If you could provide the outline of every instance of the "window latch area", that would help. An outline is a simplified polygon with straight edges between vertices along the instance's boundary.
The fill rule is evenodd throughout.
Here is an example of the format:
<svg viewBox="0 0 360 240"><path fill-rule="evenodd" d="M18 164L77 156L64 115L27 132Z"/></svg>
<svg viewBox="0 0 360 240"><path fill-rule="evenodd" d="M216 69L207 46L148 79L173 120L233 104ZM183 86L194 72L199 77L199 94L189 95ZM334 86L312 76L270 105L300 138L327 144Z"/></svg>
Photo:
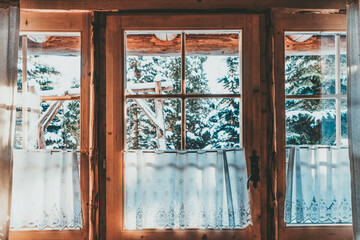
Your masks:
<svg viewBox="0 0 360 240"><path fill-rule="evenodd" d="M253 183L253 187L256 188L257 186L257 182L260 181L259 168L258 164L259 158L256 153L256 150L253 150L252 156L250 156L251 172L251 173L247 181L247 189L249 189L249 184L251 180Z"/></svg>

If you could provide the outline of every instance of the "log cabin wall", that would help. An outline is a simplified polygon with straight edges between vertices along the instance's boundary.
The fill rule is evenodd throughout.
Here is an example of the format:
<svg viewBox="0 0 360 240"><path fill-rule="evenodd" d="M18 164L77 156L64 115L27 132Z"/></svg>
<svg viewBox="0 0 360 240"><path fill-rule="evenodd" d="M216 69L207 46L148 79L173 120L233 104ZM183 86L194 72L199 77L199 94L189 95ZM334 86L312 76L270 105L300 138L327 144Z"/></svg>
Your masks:
<svg viewBox="0 0 360 240"><path fill-rule="evenodd" d="M154 0L150 1L138 0L104 0L102 1L92 0L20 0L20 4L21 8L26 9L60 10L100 10L104 11L123 10L143 10L166 9L173 9L177 10L181 9L196 10L204 9L208 10L221 9L245 9L257 11L272 8L293 8L316 9L346 9L345 0L294 0L239 0L235 1L231 0L181 0Z"/></svg>
<svg viewBox="0 0 360 240"><path fill-rule="evenodd" d="M39 23L31 21L34 11L43 11L45 15L53 11L65 11L69 13L76 11L96 12L94 18L88 21L94 25L93 35L94 57L93 70L93 80L91 84L93 92L91 98L93 114L91 120L90 133L93 143L90 147L91 158L90 163L90 194L89 231L89 239L106 239L106 200L105 196L106 186L106 175L103 161L106 152L105 125L106 102L104 98L104 92L106 88L105 81L99 81L104 77L106 66L103 60L107 56L98 49L104 49L106 39L104 27L105 13L117 11L129 13L136 12L165 12L169 11L182 13L193 12L237 12L262 13L263 17L261 45L261 62L262 66L261 81L268 87L260 90L266 100L262 115L267 118L267 142L269 143L265 152L267 154L264 169L268 169L266 176L262 181L267 185L267 191L262 192L262 199L266 199L261 207L267 213L262 216L262 239L278 239L276 184L276 171L275 155L274 100L274 71L272 66L273 62L273 40L272 9L285 9L290 12L294 9L312 10L316 9L323 10L331 9L338 12L346 8L346 0L265 0L261 1L257 0L181 0L154 0L150 1L128 0L106 0L102 1L88 0L21 0L20 5L23 10L21 22L26 25ZM69 14L69 23L76 23L77 19L71 19L76 15ZM49 25L48 19L46 15L43 20Z"/></svg>

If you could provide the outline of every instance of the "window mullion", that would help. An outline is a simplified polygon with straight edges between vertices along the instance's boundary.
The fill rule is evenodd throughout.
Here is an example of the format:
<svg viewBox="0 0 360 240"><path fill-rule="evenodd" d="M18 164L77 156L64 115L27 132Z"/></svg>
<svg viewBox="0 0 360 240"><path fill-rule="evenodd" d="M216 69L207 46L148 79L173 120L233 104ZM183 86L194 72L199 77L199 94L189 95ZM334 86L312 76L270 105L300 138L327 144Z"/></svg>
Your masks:
<svg viewBox="0 0 360 240"><path fill-rule="evenodd" d="M184 94L186 93L185 82L185 57L185 34L183 31L181 34L181 93ZM181 98L181 148L182 150L186 149L186 134L185 123L186 125L185 116L185 98Z"/></svg>
<svg viewBox="0 0 360 240"><path fill-rule="evenodd" d="M340 35L336 33L335 38L335 92L337 96L341 95L341 91L340 66ZM338 97L336 99L336 145L339 146L341 145L341 99Z"/></svg>
<svg viewBox="0 0 360 240"><path fill-rule="evenodd" d="M28 112L27 105L26 97L27 91L27 54L28 50L27 37L25 34L23 37L22 35L22 149L27 149L27 110Z"/></svg>

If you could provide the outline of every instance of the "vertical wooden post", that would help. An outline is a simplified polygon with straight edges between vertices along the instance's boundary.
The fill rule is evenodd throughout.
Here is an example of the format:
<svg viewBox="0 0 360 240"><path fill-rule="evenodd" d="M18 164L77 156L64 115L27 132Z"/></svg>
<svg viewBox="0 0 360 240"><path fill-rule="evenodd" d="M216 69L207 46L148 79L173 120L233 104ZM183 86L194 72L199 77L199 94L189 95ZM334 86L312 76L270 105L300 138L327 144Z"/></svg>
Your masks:
<svg viewBox="0 0 360 240"><path fill-rule="evenodd" d="M157 141L158 148L164 150L166 149L166 144L165 125L165 121L163 109L163 100L161 99L155 99L155 114L157 119L161 121L158 122L161 122L161 127L156 127ZM159 79L155 78L155 94L161 94L162 90L161 87L161 79Z"/></svg>
<svg viewBox="0 0 360 240"><path fill-rule="evenodd" d="M22 36L22 147L23 149L27 149L27 138L28 126L27 122L28 120L26 95L27 95L27 51L28 47L27 42L27 36Z"/></svg>

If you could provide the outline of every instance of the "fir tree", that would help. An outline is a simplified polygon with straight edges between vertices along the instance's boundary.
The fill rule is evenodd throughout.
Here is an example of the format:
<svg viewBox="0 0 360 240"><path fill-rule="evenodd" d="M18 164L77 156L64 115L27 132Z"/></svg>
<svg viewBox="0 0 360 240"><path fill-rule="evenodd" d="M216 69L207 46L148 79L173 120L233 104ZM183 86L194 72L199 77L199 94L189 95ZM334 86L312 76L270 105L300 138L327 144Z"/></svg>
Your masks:
<svg viewBox="0 0 360 240"><path fill-rule="evenodd" d="M316 144L331 145L335 144L336 135L335 126L335 118L336 114L335 107L335 100L331 99L325 100L286 100L286 136L287 144ZM286 94L293 95L306 95L331 94L335 94L335 59L334 55L325 55L323 56L286 56L285 78L286 90ZM346 91L346 76L342 70L341 76L342 88L342 92ZM347 64L344 54L341 58L341 66L342 68ZM343 131L347 131L345 127Z"/></svg>

